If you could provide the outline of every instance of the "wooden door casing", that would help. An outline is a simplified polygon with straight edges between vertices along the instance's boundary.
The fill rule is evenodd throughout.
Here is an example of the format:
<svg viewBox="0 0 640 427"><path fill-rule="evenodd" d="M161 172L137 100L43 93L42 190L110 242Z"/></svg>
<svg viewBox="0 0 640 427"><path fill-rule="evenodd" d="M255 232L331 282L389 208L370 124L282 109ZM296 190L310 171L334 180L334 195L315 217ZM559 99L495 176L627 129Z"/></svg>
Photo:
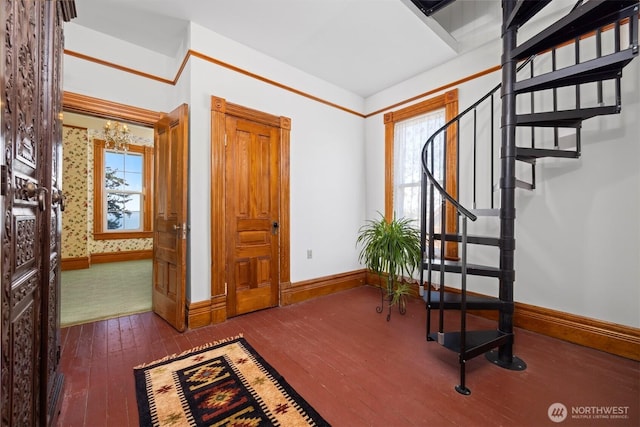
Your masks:
<svg viewBox="0 0 640 427"><path fill-rule="evenodd" d="M155 197L154 212L153 275L152 302L153 310L179 331L184 331L186 327L186 250L187 228L187 202L188 188L187 184L188 160L188 106L184 104L171 113L160 118L155 127L155 142L154 191Z"/></svg>
<svg viewBox="0 0 640 427"><path fill-rule="evenodd" d="M246 120L274 128L278 134L279 142L279 160L277 174L279 182L279 191L277 202L279 206L279 225L276 237L279 245L278 262L278 282L276 286L279 293L277 303L281 304L291 286L290 277L290 223L289 180L290 168L289 159L291 119L283 116L277 116L228 102L223 98L212 96L211 101L211 266L211 295L208 321L212 323L224 322L232 313L228 311L232 304L228 301L232 297L228 289L228 263L227 224L226 201L227 196L226 173L226 147L224 143L230 139L227 133L227 117L233 117Z"/></svg>
<svg viewBox="0 0 640 427"><path fill-rule="evenodd" d="M232 316L278 305L279 289L279 241L278 237L280 216L279 199L280 188L279 175L280 150L279 129L245 119L229 116L226 120L225 191L227 278L227 314Z"/></svg>

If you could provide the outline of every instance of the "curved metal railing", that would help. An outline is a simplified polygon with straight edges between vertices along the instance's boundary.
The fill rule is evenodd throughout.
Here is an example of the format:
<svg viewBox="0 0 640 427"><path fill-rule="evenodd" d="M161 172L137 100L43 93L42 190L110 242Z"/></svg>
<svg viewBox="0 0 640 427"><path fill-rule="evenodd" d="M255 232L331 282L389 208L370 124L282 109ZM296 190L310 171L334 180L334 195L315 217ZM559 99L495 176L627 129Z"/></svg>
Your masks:
<svg viewBox="0 0 640 427"><path fill-rule="evenodd" d="M476 221L477 217L472 211L476 206L477 169L476 165L477 137L477 119L476 115L478 107L489 99L491 100L490 113L491 176L490 207L493 208L494 142L494 96L500 89L502 85L498 84L473 104L448 122L430 136L423 147L422 156L423 172L421 206L421 240L423 259L426 255L427 269L427 281L426 298L427 306L431 306L432 265L435 258L435 191L440 195L441 209L440 231L439 235L441 258L439 271L440 275L440 310L439 333L443 330L443 299L445 264L445 244L447 240L446 225L446 202L450 203L462 220L462 235L454 239L462 244L460 263L461 269L462 301L462 324L464 325L464 317L466 301L467 237L467 224L468 220ZM446 183L447 133L455 125L457 149L458 156L460 156L459 144L461 129L461 120L469 114L473 114L473 198L472 202L473 208L469 209L458 200L458 194L453 195L446 190ZM435 156L434 151L435 140L443 136L442 164L444 164L442 182L434 175ZM533 55L517 67L518 72L533 61ZM420 283L424 285L424 267L420 271ZM427 237L427 206L429 206L429 232ZM427 335L430 334L430 317L428 314L427 323ZM456 174L459 178L459 162L456 162ZM460 221L456 221L456 234L459 227ZM428 254L425 246L428 240ZM460 186L456 184L458 192Z"/></svg>
<svg viewBox="0 0 640 427"><path fill-rule="evenodd" d="M422 158L423 170L430 184L461 214L473 221L477 220L477 216L459 202L455 196L446 191L433 174L429 168L429 150L433 148L434 142L444 131L444 140L446 145L447 135L447 130L455 124L458 129L461 119L471 112L475 112L480 105L486 100L493 97L497 91L501 88L502 84L500 83L477 101L433 133L426 141L422 151ZM517 71L521 70L534 60L535 54L518 66ZM474 169L474 175L473 179L475 187L476 178ZM474 154L475 152L475 135L474 133ZM431 156L432 165L435 157ZM444 156L446 156L446 150Z"/></svg>

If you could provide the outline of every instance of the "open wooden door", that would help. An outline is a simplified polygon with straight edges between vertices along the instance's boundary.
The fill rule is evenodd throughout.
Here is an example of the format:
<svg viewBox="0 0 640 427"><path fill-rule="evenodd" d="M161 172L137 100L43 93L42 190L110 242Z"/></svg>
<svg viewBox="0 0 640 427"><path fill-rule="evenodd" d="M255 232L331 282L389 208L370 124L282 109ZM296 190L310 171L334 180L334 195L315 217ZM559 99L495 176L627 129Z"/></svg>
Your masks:
<svg viewBox="0 0 640 427"><path fill-rule="evenodd" d="M186 258L187 212L188 133L188 106L183 104L168 115L163 115L155 126L155 149L154 190L155 194L154 213L153 278L152 301L153 311L163 318L180 332L186 329Z"/></svg>

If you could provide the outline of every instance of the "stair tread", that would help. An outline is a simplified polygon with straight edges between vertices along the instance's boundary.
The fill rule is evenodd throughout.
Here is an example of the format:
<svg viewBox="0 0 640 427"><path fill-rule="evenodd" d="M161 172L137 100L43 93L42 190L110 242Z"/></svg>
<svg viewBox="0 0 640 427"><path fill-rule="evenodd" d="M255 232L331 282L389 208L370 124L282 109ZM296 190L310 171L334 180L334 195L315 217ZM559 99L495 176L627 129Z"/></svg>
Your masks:
<svg viewBox="0 0 640 427"><path fill-rule="evenodd" d="M532 183L528 182L518 179L516 179L515 184L516 182L516 187L519 188L527 190L533 190L535 189L535 185Z"/></svg>
<svg viewBox="0 0 640 427"><path fill-rule="evenodd" d="M637 50L631 48L570 66L526 79L518 81L514 84L514 91L517 93L524 93L548 89L607 80L620 77L622 69L637 55Z"/></svg>
<svg viewBox="0 0 640 427"><path fill-rule="evenodd" d="M500 214L500 209L496 208L494 209L490 209L486 208L488 209L470 209L470 212L476 215L477 216L494 216L498 217Z"/></svg>
<svg viewBox="0 0 640 427"><path fill-rule="evenodd" d="M505 303L497 298L486 296L471 295L467 294L466 301L467 309L472 310L499 310ZM461 301L462 297L461 293L447 292L445 290L443 300L443 309L454 309L459 310L461 306ZM431 308L437 309L440 305L440 291L431 290L431 291L425 293L423 297L425 303L430 303ZM428 301L429 295L432 300Z"/></svg>
<svg viewBox="0 0 640 427"><path fill-rule="evenodd" d="M491 266L467 263L466 267L467 269L467 274L481 276L498 278L502 276L502 272L500 268ZM446 260L444 262L444 268L446 272L461 273L462 267L462 263L458 261ZM442 264L441 259L431 259L432 270L439 270ZM423 261L423 268L428 269L428 260Z"/></svg>
<svg viewBox="0 0 640 427"><path fill-rule="evenodd" d="M499 246L501 240L497 237L477 235L467 235L467 243L472 244L478 244L490 246ZM445 240L448 241L461 242L463 237L459 234L455 234L447 233L445 236ZM434 233L434 239L437 241L441 240L441 233Z"/></svg>
<svg viewBox="0 0 640 427"><path fill-rule="evenodd" d="M541 158L545 157L566 158L580 158L580 153L574 150L547 149L541 148L516 147L516 159L520 160L524 160Z"/></svg>
<svg viewBox="0 0 640 427"><path fill-rule="evenodd" d="M512 334L505 333L498 330L476 330L474 331L466 331L465 336L465 353L461 354L461 332L446 332L441 334L442 338L438 341L438 332L429 334L429 338L437 341L446 348L460 354L463 360L468 360L481 354L506 342Z"/></svg>
<svg viewBox="0 0 640 427"><path fill-rule="evenodd" d="M633 8L633 4L637 4L637 0L590 0L548 27L535 36L523 43L512 51L512 59L520 60L554 47L608 24L615 22L622 10L626 8ZM626 16L634 15L630 12Z"/></svg>
<svg viewBox="0 0 640 427"><path fill-rule="evenodd" d="M616 114L620 112L620 107L617 105L611 105L609 106L604 106L567 110L554 111L523 114L516 115L516 125L521 126L556 127L577 127L581 122L590 118L602 115Z"/></svg>

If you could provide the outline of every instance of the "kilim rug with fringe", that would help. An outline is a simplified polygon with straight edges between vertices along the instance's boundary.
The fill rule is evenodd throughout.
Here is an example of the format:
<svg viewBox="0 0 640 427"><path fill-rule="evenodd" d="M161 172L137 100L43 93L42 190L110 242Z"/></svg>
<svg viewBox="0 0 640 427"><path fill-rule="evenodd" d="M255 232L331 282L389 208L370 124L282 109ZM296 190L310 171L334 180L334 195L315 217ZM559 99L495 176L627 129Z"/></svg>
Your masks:
<svg viewBox="0 0 640 427"><path fill-rule="evenodd" d="M327 422L253 349L241 335L190 350L186 352L134 368L137 401L141 426L282 426L286 427L309 426L330 426Z"/></svg>

